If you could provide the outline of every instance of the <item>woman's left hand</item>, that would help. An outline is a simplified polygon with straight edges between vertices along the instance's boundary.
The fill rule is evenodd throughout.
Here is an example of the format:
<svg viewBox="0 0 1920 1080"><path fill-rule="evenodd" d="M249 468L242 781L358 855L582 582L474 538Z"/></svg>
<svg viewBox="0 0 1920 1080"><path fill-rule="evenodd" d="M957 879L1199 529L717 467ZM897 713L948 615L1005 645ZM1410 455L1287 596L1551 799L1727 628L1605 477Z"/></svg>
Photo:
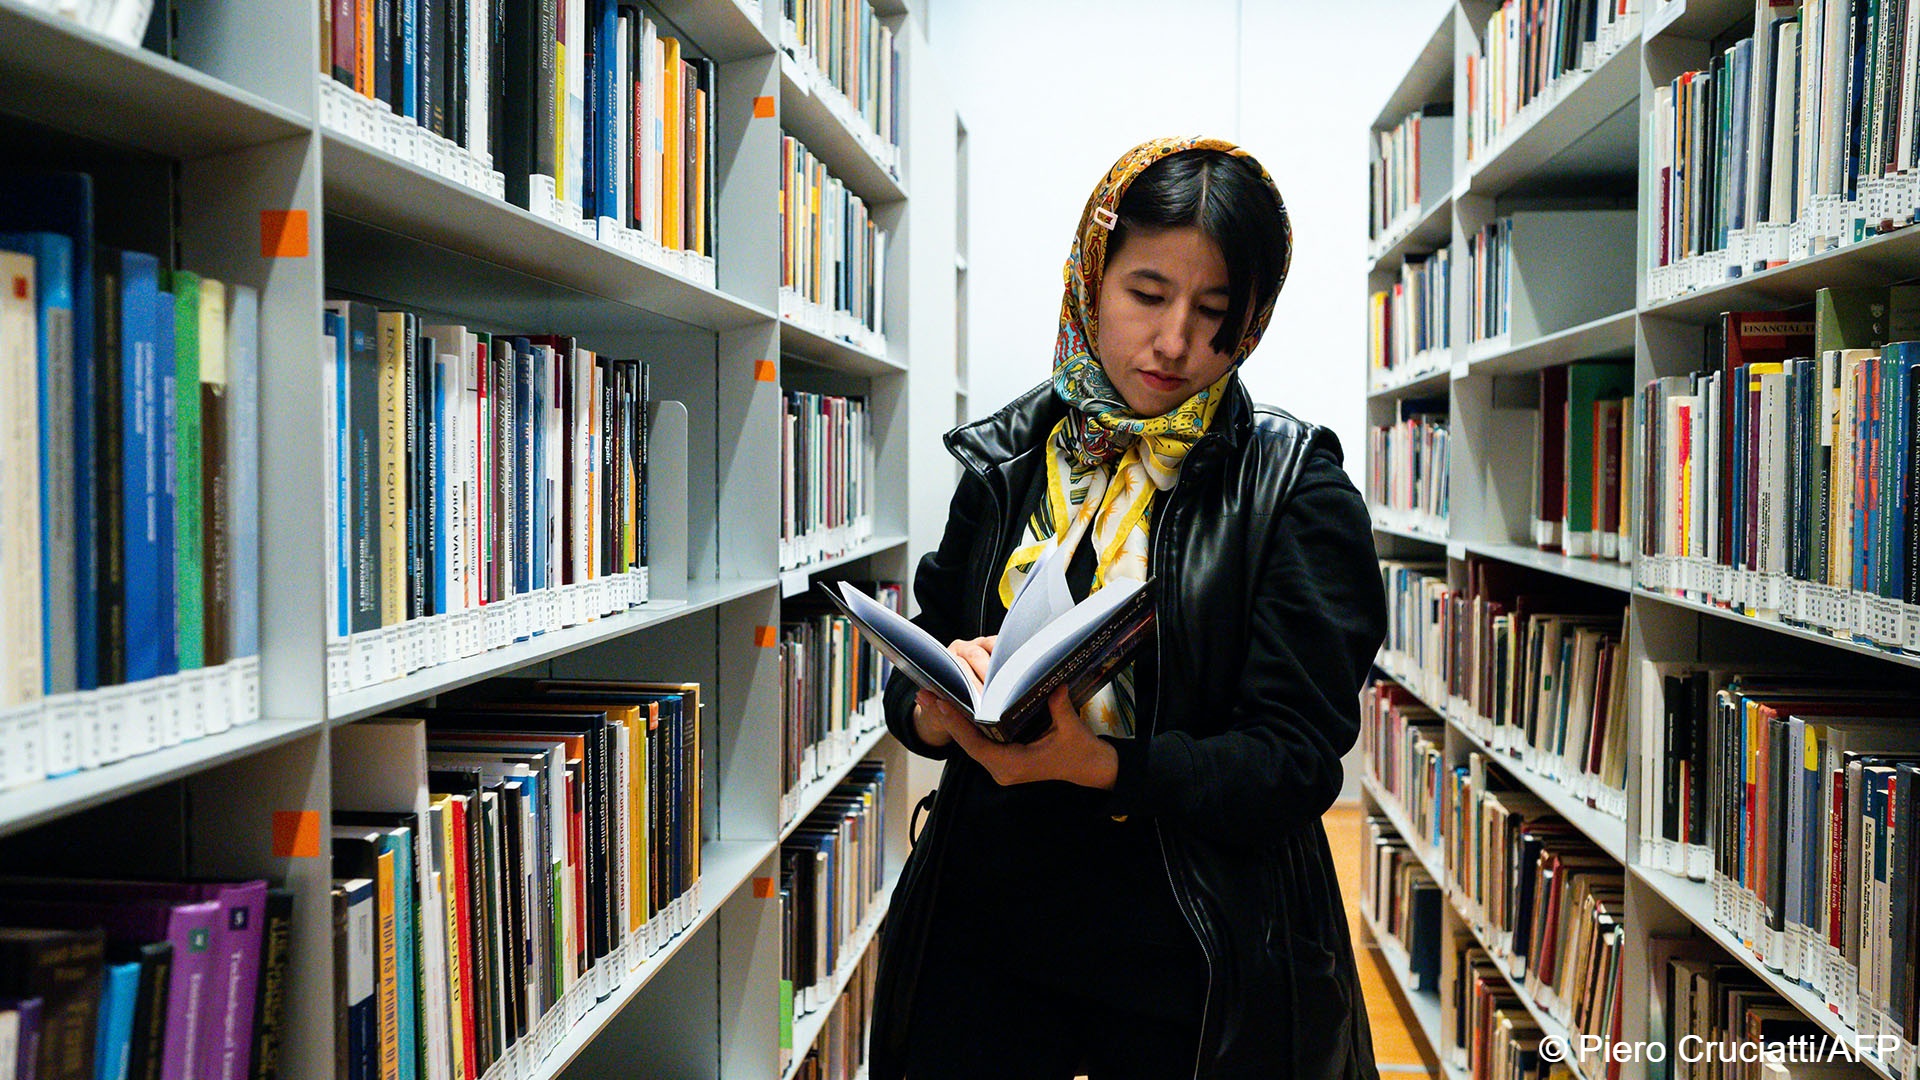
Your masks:
<svg viewBox="0 0 1920 1080"><path fill-rule="evenodd" d="M989 739L956 710L937 710L934 714L965 752L986 769L999 785L1008 786L1045 780L1062 780L1095 789L1112 790L1117 778L1118 758L1115 748L1093 732L1073 705L1065 686L1051 694L1048 703L1053 722L1047 733L1027 744L1003 744ZM933 696L922 690L922 697Z"/></svg>

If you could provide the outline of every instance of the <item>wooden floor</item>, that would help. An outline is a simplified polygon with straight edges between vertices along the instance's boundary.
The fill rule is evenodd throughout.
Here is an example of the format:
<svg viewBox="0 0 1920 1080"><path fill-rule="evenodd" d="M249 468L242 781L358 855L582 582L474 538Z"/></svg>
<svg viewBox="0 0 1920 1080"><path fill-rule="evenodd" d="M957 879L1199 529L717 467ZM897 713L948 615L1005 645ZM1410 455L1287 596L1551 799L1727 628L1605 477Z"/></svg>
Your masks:
<svg viewBox="0 0 1920 1080"><path fill-rule="evenodd" d="M1357 805L1336 806L1323 818L1343 895L1372 1034L1377 1065L1384 1080L1409 1080L1420 1075L1437 1079L1441 1072L1416 1029L1390 972L1374 944L1357 908L1363 811Z"/></svg>

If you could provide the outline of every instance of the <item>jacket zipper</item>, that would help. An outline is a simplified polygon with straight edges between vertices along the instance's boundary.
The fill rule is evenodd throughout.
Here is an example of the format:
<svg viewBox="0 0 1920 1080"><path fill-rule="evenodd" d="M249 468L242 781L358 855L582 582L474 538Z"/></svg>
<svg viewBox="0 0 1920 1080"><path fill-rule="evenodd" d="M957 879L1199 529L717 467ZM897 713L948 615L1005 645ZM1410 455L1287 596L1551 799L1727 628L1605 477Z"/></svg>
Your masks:
<svg viewBox="0 0 1920 1080"><path fill-rule="evenodd" d="M1207 969L1206 990L1203 996L1199 1041L1195 1051L1193 1077L1199 1080L1206 1047L1206 1024L1210 1012L1213 983L1213 963L1212 952L1195 916L1190 909L1190 903L1174 872L1161 824L1156 816L1154 830L1164 869L1177 906L1201 948ZM993 503L993 551L997 552L1004 523L1000 498L985 470L975 468L972 463L963 460L963 464L984 481ZM1164 648L1155 648L1156 679L1153 716L1156 727L1163 697ZM1163 520L1171 509L1170 499L1168 507L1154 517L1150 525L1149 550L1155 556L1160 556L1159 545ZM982 618L991 593L993 560L990 554L983 580L979 611ZM1216 435L1209 433L1195 446L1195 450ZM1164 559L1159 559L1157 565L1167 565Z"/></svg>
<svg viewBox="0 0 1920 1080"><path fill-rule="evenodd" d="M1155 835L1168 881L1180 911L1201 948L1207 969L1206 988L1203 998L1199 1039L1195 1049L1193 1077L1199 1080L1206 1047L1207 1027L1214 978L1212 953L1196 915L1190 909L1190 901L1175 875L1163 830L1156 815L1153 820ZM1169 566L1159 549L1163 520L1171 516L1172 502L1170 497L1167 506L1153 518L1150 528L1149 548L1158 566ZM1163 699L1165 641L1155 649L1156 678L1154 683L1155 697L1152 719L1156 730ZM1201 444L1208 439L1210 435L1202 437ZM1149 739L1154 732L1148 731Z"/></svg>

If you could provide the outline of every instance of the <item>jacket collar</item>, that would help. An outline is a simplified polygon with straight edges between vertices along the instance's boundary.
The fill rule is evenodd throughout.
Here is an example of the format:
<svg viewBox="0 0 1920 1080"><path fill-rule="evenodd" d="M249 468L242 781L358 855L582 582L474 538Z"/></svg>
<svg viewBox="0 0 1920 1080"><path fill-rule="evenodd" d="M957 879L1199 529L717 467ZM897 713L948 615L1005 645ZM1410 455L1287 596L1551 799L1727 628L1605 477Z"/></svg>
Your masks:
<svg viewBox="0 0 1920 1080"><path fill-rule="evenodd" d="M993 415L952 429L943 438L949 452L967 468L983 474L1042 444L1069 406L1055 393L1050 378L1016 398ZM1208 434L1220 434L1235 449L1244 445L1251 432L1253 408L1250 396L1236 373L1228 384L1226 394Z"/></svg>

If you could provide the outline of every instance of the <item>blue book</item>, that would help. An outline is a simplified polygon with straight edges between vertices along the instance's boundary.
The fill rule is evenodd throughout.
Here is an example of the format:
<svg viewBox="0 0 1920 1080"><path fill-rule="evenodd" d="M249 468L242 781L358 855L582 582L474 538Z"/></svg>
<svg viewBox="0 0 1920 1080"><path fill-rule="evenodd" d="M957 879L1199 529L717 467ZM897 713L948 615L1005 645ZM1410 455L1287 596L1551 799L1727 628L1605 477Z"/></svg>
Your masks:
<svg viewBox="0 0 1920 1080"><path fill-rule="evenodd" d="M589 32L595 34L595 43L590 51L593 63L590 74L597 80L598 96L593 102L595 134L592 143L595 149L588 176L594 186L597 215L623 222L626 216L620 204L617 177L619 166L617 121L620 84L615 68L620 32L617 4L612 0L589 0Z"/></svg>
<svg viewBox="0 0 1920 1080"><path fill-rule="evenodd" d="M160 579L171 574L170 548L163 548L160 541L171 536L171 520L163 521L161 502L165 482L159 395L158 318L161 308L157 258L141 253L121 252L121 487L124 525L122 559L125 594L125 679L130 682L166 674L166 649L171 645L171 609ZM167 303L167 326L171 326L171 303Z"/></svg>
<svg viewBox="0 0 1920 1080"><path fill-rule="evenodd" d="M95 295L92 177L82 173L0 172L0 230L55 233L68 239L71 264L72 374L65 390L72 411L66 425L71 438L67 468L73 481L71 504L60 513L71 532L74 549L74 686L61 689L94 689L99 681L98 519L92 483L95 470L93 411L95 367ZM48 431L47 417L42 418L41 431ZM43 522L50 517L43 507Z"/></svg>
<svg viewBox="0 0 1920 1080"><path fill-rule="evenodd" d="M104 973L94 1057L96 1080L127 1080L135 1008L141 968L138 962L108 965Z"/></svg>
<svg viewBox="0 0 1920 1080"><path fill-rule="evenodd" d="M161 675L179 672L177 621L178 611L175 510L178 488L177 375L175 298L171 292L159 291L156 302L154 371L156 383L152 408L158 444L158 472L156 478L157 535L159 551L158 595L161 615L151 626L151 631L164 639L158 643Z"/></svg>
<svg viewBox="0 0 1920 1080"><path fill-rule="evenodd" d="M448 435L459 400L459 375L457 355L445 352L447 346L436 341L432 367L434 374L433 397L433 440L430 452L432 467L429 517L432 524L431 559L431 602L434 613L446 613L449 609L449 497L450 484L458 480L449 478L451 459ZM450 346L457 352L460 343L454 341Z"/></svg>
<svg viewBox="0 0 1920 1080"><path fill-rule="evenodd" d="M347 328L344 315L337 311L323 311L323 330L334 342L332 390L333 400L333 429L330 433L335 502L333 518L335 573L335 623L331 629L334 635L343 638L352 633L350 534L351 501L350 492L350 446L347 423L349 405L348 396Z"/></svg>
<svg viewBox="0 0 1920 1080"><path fill-rule="evenodd" d="M49 232L0 232L0 249L27 255L35 260L38 428L42 659L42 693L65 693L76 689L76 554L73 520L75 477L72 448L74 423L74 278L72 239L64 234Z"/></svg>
<svg viewBox="0 0 1920 1080"><path fill-rule="evenodd" d="M259 342L257 290L247 285L229 286L227 342L228 390L226 439L230 577L232 592L229 608L229 652L235 659L259 654L260 604Z"/></svg>
<svg viewBox="0 0 1920 1080"><path fill-rule="evenodd" d="M400 79L398 102L400 114L410 120L418 120L419 114L418 59L419 43L418 20L418 0L398 0L401 46L399 59Z"/></svg>
<svg viewBox="0 0 1920 1080"><path fill-rule="evenodd" d="M381 830L380 852L393 854L396 947L397 1017L396 1028L399 1046L399 1080L419 1080L419 1002L416 912L417 896L413 830L406 827L392 827Z"/></svg>
<svg viewBox="0 0 1920 1080"><path fill-rule="evenodd" d="M1879 502L1881 521L1881 553L1878 594L1884 597L1899 599L1904 597L1906 572L1906 538L1904 506L1907 481L1907 450L1909 375L1912 365L1920 361L1920 342L1895 342L1882 347L1885 384L1882 406L1887 415L1882 427L1882 479Z"/></svg>

